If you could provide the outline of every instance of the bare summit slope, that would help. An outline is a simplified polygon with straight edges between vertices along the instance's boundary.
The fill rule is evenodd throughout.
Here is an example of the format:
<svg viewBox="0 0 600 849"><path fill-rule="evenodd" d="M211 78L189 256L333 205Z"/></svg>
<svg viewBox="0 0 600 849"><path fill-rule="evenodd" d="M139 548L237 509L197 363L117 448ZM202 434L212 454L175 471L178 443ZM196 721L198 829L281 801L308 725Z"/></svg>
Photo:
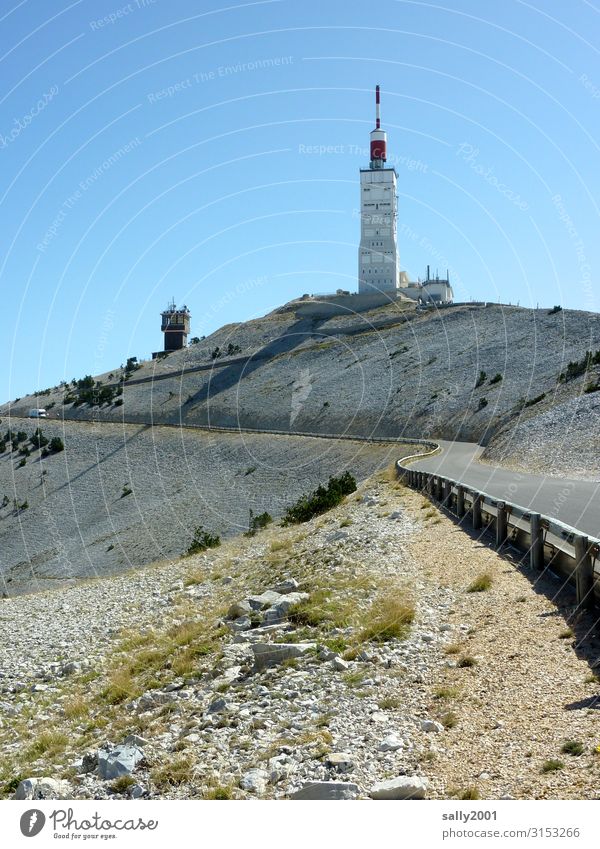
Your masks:
<svg viewBox="0 0 600 849"><path fill-rule="evenodd" d="M284 436L218 433L160 427L51 421L43 423L45 437L61 436L66 450L42 459L36 451L26 457L7 450L0 457L0 591L9 594L61 585L84 577L111 574L165 558L176 558L186 551L198 525L225 538L248 530L250 509L257 515L266 511L275 518L300 497L347 468L359 481L390 462L395 455L390 445ZM37 423L13 418L10 426L31 435Z"/></svg>
<svg viewBox="0 0 600 849"><path fill-rule="evenodd" d="M302 315L303 302L293 302L260 319L224 327L206 339L156 361L146 362L126 376L119 405L73 404L72 387L64 405L62 388L0 406L0 415L24 415L30 407L53 404L52 413L69 419L224 426L328 434L431 437L489 442L501 429L503 450L494 454L495 461L510 463L513 455L527 464L526 429L517 426L521 421L534 422L539 414L556 407L558 424L555 436L563 446L568 439L575 408L581 426L576 430L577 450L594 457L593 427L588 426L596 416L593 405L579 407L576 400L590 384L587 375L562 384L557 380L568 364L600 348L600 316L588 312L535 310L503 305L457 305L438 311L417 312L412 304L389 305L366 313L324 318ZM98 377L102 384L117 383L125 376L122 368Z"/></svg>

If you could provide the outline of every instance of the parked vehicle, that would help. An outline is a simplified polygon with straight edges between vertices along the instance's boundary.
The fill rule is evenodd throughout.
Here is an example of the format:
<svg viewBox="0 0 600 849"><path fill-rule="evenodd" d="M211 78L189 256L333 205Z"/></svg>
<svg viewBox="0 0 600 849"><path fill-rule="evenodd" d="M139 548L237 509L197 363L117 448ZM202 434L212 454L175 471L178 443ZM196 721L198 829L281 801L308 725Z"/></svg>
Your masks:
<svg viewBox="0 0 600 849"><path fill-rule="evenodd" d="M28 414L28 418L49 418L48 414L46 410L42 408L36 409L31 409Z"/></svg>

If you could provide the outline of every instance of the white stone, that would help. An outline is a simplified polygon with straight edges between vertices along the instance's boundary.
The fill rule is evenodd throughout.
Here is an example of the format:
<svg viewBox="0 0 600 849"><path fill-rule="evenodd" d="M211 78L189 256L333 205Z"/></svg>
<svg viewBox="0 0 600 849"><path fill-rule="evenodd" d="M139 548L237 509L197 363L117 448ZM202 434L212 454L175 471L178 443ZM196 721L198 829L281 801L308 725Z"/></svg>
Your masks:
<svg viewBox="0 0 600 849"><path fill-rule="evenodd" d="M256 768L250 770L244 774L240 780L240 786L242 789L257 795L262 795L266 789L268 781L268 773L264 770Z"/></svg>
<svg viewBox="0 0 600 849"><path fill-rule="evenodd" d="M391 751L396 751L401 748L402 748L404 744L402 740L398 738L395 734L390 734L381 741L378 747L379 750L384 752Z"/></svg>
<svg viewBox="0 0 600 849"><path fill-rule="evenodd" d="M293 578L289 578L284 580L278 584L273 588L273 591L280 594L287 594L294 591L298 589L299 584L298 581Z"/></svg>
<svg viewBox="0 0 600 849"><path fill-rule="evenodd" d="M350 664L338 656L335 656L331 662L333 667L337 671L345 671L350 668Z"/></svg>
<svg viewBox="0 0 600 849"><path fill-rule="evenodd" d="M315 649L316 643L253 643L251 647L254 654L256 668L261 668L281 663L288 659L301 657Z"/></svg>
<svg viewBox="0 0 600 849"><path fill-rule="evenodd" d="M379 782L373 786L370 792L371 798L377 800L395 800L424 799L428 784L427 780L418 776L400 776L400 777Z"/></svg>
<svg viewBox="0 0 600 849"><path fill-rule="evenodd" d="M305 800L348 800L355 799L358 795L360 790L357 784L349 782L323 781L307 782L298 790L288 795L290 799Z"/></svg>
<svg viewBox="0 0 600 849"><path fill-rule="evenodd" d="M431 720L422 720L420 724L421 730L427 732L441 732L445 729L441 723Z"/></svg>

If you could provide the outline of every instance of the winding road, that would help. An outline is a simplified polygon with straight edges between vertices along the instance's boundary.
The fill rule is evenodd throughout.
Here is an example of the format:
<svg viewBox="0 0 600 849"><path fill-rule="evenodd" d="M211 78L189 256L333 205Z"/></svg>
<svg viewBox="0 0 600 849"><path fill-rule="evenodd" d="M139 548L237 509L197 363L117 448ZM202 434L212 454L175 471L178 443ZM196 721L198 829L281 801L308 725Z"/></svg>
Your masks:
<svg viewBox="0 0 600 849"><path fill-rule="evenodd" d="M600 538L600 482L545 476L516 471L483 463L478 459L483 449L478 444L437 440L442 453L411 462L411 468L421 471L443 475L463 484L485 492L498 499L504 500L558 520L596 538Z"/></svg>

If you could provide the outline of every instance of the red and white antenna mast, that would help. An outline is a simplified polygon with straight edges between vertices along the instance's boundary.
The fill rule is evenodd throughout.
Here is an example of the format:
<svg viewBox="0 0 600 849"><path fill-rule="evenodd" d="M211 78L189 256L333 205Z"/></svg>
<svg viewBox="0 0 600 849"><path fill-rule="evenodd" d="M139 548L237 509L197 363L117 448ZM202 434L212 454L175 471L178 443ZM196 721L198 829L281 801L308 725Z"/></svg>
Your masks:
<svg viewBox="0 0 600 849"><path fill-rule="evenodd" d="M385 163L387 156L387 135L385 131L381 130L380 111L380 86L377 84L375 93L376 111L376 128L370 134L370 166L373 170L385 167Z"/></svg>

